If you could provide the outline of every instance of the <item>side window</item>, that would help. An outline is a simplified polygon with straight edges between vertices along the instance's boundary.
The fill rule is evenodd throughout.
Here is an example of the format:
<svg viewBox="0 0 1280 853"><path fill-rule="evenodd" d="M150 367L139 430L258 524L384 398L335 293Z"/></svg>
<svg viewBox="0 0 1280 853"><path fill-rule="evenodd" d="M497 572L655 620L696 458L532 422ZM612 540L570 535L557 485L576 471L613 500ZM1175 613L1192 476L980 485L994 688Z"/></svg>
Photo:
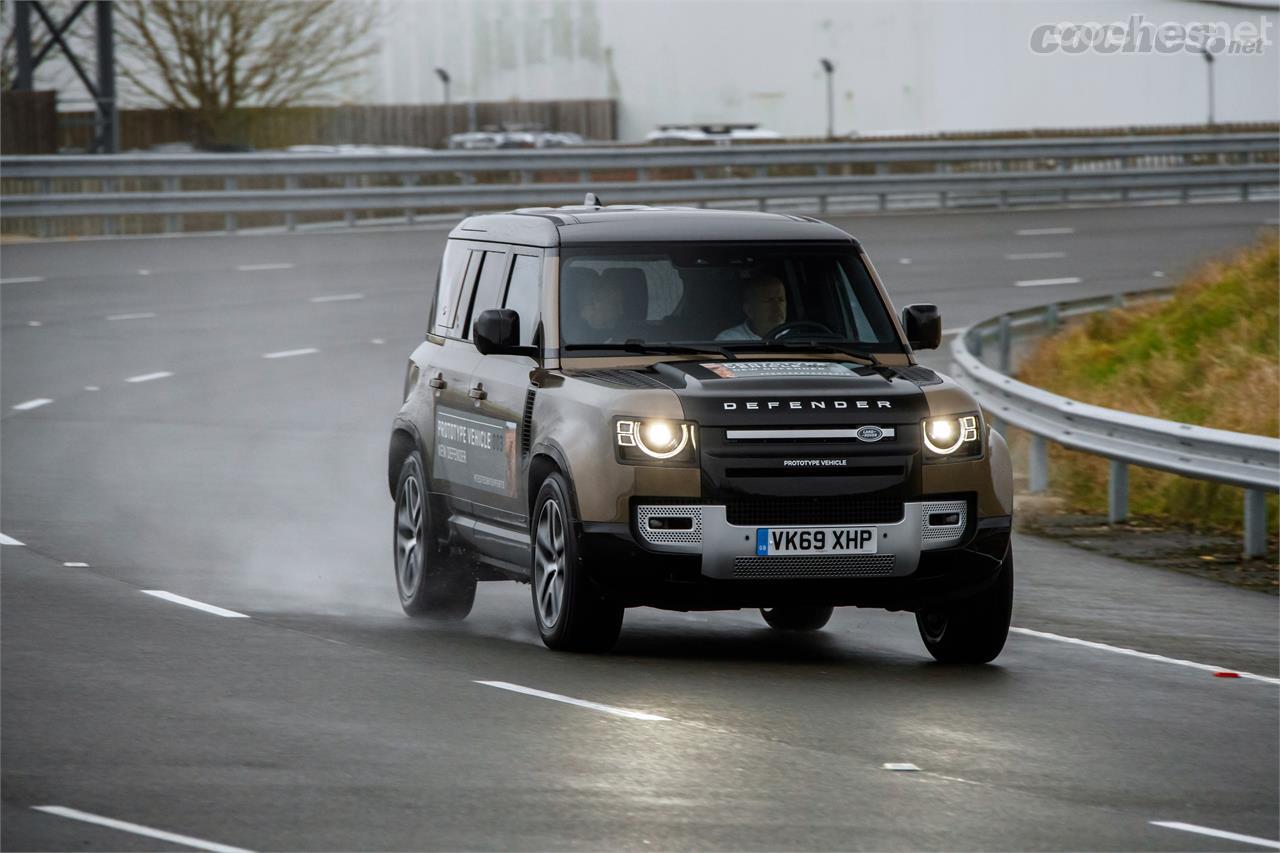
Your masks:
<svg viewBox="0 0 1280 853"><path fill-rule="evenodd" d="M469 257L474 253L462 245L452 241L447 244L441 264L437 283L434 313L432 327L434 333L444 335L456 325L459 301L464 283L467 279L466 273Z"/></svg>
<svg viewBox="0 0 1280 853"><path fill-rule="evenodd" d="M503 277L506 258L506 251L485 251L474 291L474 295L464 328L462 337L470 341L472 321L484 310L501 307Z"/></svg>
<svg viewBox="0 0 1280 853"><path fill-rule="evenodd" d="M533 337L539 310L539 291L541 259L531 255L516 255L514 261L503 307L513 309L519 314L520 328L520 345L529 345L533 344Z"/></svg>

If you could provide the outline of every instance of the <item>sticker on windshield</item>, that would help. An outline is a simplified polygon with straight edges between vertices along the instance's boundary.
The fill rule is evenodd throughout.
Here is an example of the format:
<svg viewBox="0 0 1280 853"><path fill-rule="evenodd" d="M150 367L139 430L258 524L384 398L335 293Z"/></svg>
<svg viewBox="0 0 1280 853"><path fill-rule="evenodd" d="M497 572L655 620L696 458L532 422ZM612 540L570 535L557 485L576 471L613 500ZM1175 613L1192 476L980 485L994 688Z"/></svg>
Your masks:
<svg viewBox="0 0 1280 853"><path fill-rule="evenodd" d="M843 362L823 361L736 361L703 363L700 365L724 379L747 378L766 378L812 376L849 376L849 365Z"/></svg>
<svg viewBox="0 0 1280 853"><path fill-rule="evenodd" d="M514 496L517 424L469 414L464 415L439 408L436 417L436 448L433 473L437 478L504 496Z"/></svg>

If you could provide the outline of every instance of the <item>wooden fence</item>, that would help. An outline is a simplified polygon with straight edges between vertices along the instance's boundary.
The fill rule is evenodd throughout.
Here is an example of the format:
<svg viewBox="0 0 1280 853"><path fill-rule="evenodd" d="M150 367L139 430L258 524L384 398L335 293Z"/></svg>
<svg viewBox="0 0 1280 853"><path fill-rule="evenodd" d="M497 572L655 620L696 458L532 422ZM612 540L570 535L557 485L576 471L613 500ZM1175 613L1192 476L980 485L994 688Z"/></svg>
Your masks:
<svg viewBox="0 0 1280 853"><path fill-rule="evenodd" d="M5 90L0 95L0 154L47 154L57 152L58 118L55 91L13 91Z"/></svg>

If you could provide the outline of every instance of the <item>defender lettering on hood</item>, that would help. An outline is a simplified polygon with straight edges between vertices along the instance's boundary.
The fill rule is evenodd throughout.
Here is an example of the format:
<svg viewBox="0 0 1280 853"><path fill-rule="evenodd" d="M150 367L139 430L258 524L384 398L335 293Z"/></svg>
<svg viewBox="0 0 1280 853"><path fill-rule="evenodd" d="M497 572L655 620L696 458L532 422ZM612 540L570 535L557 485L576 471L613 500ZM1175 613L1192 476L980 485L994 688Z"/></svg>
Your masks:
<svg viewBox="0 0 1280 853"><path fill-rule="evenodd" d="M722 403L723 411L735 411L741 408L749 411L782 409L797 410L806 409L822 409L845 410L850 408L861 409L892 409L892 402L888 400L836 400L816 399L807 401L801 400L777 401L726 401Z"/></svg>

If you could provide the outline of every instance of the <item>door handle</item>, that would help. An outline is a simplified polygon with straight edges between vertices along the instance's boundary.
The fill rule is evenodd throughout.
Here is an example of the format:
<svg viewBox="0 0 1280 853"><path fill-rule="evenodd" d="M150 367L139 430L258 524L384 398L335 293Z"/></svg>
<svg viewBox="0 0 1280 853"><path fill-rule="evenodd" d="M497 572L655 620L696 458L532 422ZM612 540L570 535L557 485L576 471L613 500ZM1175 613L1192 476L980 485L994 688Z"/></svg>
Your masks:
<svg viewBox="0 0 1280 853"><path fill-rule="evenodd" d="M427 382L429 386L434 389L443 389L447 387L447 383L443 378L443 374L439 372Z"/></svg>
<svg viewBox="0 0 1280 853"><path fill-rule="evenodd" d="M487 399L487 392L484 390L483 383L478 383L469 389L469 396L477 401Z"/></svg>

